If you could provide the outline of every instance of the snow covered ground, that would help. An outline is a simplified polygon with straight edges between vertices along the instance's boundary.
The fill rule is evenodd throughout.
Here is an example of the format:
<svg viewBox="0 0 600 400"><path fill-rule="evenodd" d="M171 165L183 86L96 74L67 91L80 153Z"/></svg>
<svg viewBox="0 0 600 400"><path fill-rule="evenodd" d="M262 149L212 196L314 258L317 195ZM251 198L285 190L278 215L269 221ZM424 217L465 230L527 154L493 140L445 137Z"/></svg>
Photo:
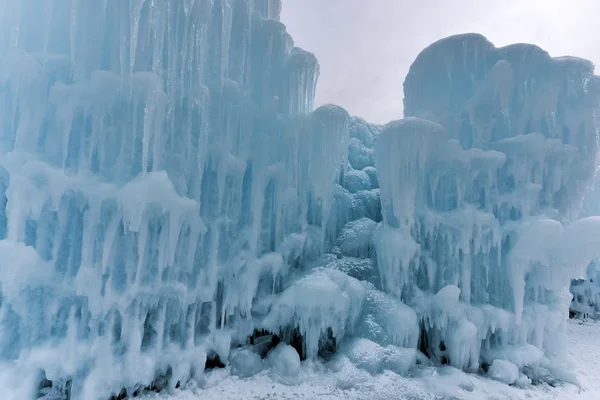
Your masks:
<svg viewBox="0 0 600 400"><path fill-rule="evenodd" d="M389 400L395 399L410 400L443 399L486 400L519 399L535 400L600 399L600 347L597 343L600 333L600 323L575 321L569 320L568 333L570 341L570 354L576 366L574 370L581 384L581 388L568 384L552 387L548 385L531 387L523 389L509 386L476 375L464 373L451 367L422 369L414 378L406 378L388 371L376 376L372 376L346 364L337 373L321 365L304 363L301 381L294 385L285 385L272 372L267 370L250 379L239 379L228 375L227 369L215 370L207 379L207 388L180 391L171 396L153 394L147 396L144 400L225 400L308 399Z"/></svg>

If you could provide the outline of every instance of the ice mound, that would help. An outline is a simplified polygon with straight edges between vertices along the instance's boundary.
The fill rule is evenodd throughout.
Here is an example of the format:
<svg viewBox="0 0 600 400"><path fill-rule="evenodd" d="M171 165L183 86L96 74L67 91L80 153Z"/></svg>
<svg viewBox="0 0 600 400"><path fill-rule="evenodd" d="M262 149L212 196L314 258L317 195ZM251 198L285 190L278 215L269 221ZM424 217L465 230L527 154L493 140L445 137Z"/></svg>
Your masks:
<svg viewBox="0 0 600 400"><path fill-rule="evenodd" d="M364 337L382 346L392 345L407 348L416 348L419 337L419 329L417 317L415 311L397 299L382 292L367 284L367 292L362 319L357 330L356 336Z"/></svg>
<svg viewBox="0 0 600 400"><path fill-rule="evenodd" d="M300 333L304 338L303 350L308 357L314 357L318 354L320 340L329 336L340 340L353 331L361 312L366 292L360 282L337 270L329 269L317 269L308 275L296 281L275 299L269 313L262 322L263 327L268 331L277 332L283 327L298 328Z"/></svg>
<svg viewBox="0 0 600 400"><path fill-rule="evenodd" d="M370 256L372 245L372 235L377 227L377 223L369 218L363 217L363 218L349 222L344 227L337 239L338 245L342 253L347 256L361 257L365 258Z"/></svg>
<svg viewBox="0 0 600 400"><path fill-rule="evenodd" d="M366 168L374 166L373 154L373 150L365 145L363 142L356 138L351 137L349 141L349 156L348 156L350 164L354 170L360 171ZM367 141L372 143L372 138Z"/></svg>
<svg viewBox="0 0 600 400"><path fill-rule="evenodd" d="M361 170L360 171L354 170L349 170L344 176L344 187L351 193L355 193L364 190L369 190L372 188L372 184L370 176L365 172Z"/></svg>
<svg viewBox="0 0 600 400"><path fill-rule="evenodd" d="M367 339L353 339L344 345L340 353L346 355L353 364L359 368L363 369L372 374L377 374L381 373L385 370L389 370L402 375L407 375L411 368L416 364L417 356L417 350L398 347L390 345L383 347L378 344Z"/></svg>
<svg viewBox="0 0 600 400"><path fill-rule="evenodd" d="M494 360L488 371L488 376L493 379L503 382L507 384L512 384L516 382L519 377L519 370L517 366L509 361L496 359L498 360Z"/></svg>
<svg viewBox="0 0 600 400"><path fill-rule="evenodd" d="M261 357L256 353L249 349L241 349L233 353L230 359L231 369L231 374L244 378L250 377L262 372L264 363Z"/></svg>
<svg viewBox="0 0 600 400"><path fill-rule="evenodd" d="M362 258L342 256L338 258L341 255L328 254L323 261L326 267L338 270L360 281L364 281L373 284L378 284L380 281L377 268L373 259L371 258Z"/></svg>
<svg viewBox="0 0 600 400"><path fill-rule="evenodd" d="M281 343L268 353L266 361L279 376L283 378L294 378L299 376L301 371L301 362L297 351L292 346Z"/></svg>

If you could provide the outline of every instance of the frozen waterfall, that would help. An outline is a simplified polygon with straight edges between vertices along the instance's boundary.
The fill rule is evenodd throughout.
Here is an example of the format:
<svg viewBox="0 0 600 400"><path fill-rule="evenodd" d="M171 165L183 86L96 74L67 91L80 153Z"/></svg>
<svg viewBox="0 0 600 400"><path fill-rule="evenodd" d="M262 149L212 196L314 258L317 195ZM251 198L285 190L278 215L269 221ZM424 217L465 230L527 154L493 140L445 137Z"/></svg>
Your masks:
<svg viewBox="0 0 600 400"><path fill-rule="evenodd" d="M533 45L496 48L480 35L462 35L439 41L423 51L412 65L404 87L406 119L378 127L351 116L339 106L312 108L319 67L315 56L295 46L280 19L281 0L0 0L0 385L5 399L35 399L51 391L68 391L73 399L101 399L150 386L159 375L167 379L166 389L202 379L207 358L229 364L231 348L252 344L259 354L257 336L277 335L283 342L294 343L303 357L313 358L333 349L360 366L366 354L384 354L385 368L405 373L425 354L434 361L477 372L500 359L516 365L520 373L536 380L547 373L559 376L564 356L563 329L569 306L569 284L600 251L600 223L595 217L573 222L596 167L598 136L596 119L600 88L591 63L576 58L553 58ZM266 357L273 360L290 349L279 345ZM237 352L239 362L253 361L252 352Z"/></svg>

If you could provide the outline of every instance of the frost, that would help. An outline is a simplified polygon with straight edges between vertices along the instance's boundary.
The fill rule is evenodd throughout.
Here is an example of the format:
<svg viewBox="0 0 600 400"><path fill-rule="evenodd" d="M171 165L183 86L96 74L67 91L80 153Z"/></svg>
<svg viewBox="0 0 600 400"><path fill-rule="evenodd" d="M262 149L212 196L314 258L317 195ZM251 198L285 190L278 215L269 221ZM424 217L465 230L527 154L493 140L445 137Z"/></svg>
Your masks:
<svg viewBox="0 0 600 400"><path fill-rule="evenodd" d="M360 281L364 281L376 284L380 282L378 272L373 259L369 258L344 257L338 258L334 256L327 264L327 267L341 271L350 276Z"/></svg>
<svg viewBox="0 0 600 400"><path fill-rule="evenodd" d="M372 188L372 184L371 179L367 173L363 171L359 170L359 171L353 169L348 171L347 171L344 177L344 186L350 193L354 193L358 192L362 190L369 190Z"/></svg>
<svg viewBox="0 0 600 400"><path fill-rule="evenodd" d="M338 245L345 256L365 257L369 256L372 245L371 240L373 233L377 226L376 222L368 218L362 218L358 220L352 221L345 225L338 238Z"/></svg>

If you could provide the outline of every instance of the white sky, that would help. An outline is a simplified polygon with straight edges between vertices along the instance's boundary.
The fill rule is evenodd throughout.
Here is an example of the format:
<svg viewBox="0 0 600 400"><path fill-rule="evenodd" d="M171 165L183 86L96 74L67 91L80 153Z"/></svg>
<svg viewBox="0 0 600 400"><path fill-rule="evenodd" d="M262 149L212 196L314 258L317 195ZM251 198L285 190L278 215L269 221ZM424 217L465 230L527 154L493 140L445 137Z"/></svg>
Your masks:
<svg viewBox="0 0 600 400"><path fill-rule="evenodd" d="M403 82L410 65L420 51L435 40L457 33L474 32L482 33L497 46L520 42L534 43L548 51L552 56L571 55L586 58L600 66L600 0L283 0L282 22L286 24L297 46L314 53L320 61L321 69L316 104L333 103L343 106L352 114L361 116L370 121L382 123L402 117Z"/></svg>

